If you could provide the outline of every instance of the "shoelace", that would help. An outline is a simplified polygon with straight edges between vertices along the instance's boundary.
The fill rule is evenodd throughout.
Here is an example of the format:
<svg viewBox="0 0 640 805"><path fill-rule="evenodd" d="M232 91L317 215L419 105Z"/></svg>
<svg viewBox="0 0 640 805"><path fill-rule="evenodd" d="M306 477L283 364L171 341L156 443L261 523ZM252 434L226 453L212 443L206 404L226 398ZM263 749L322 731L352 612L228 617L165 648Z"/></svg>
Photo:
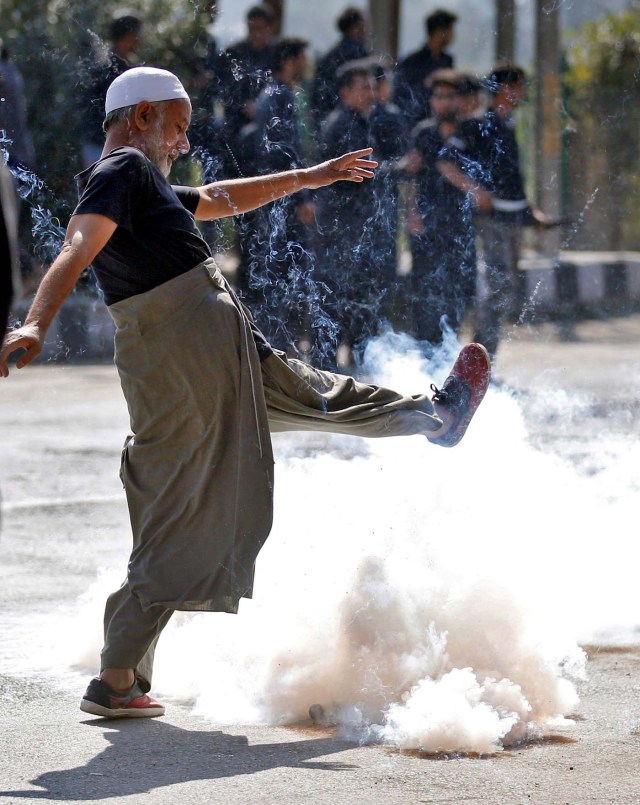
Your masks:
<svg viewBox="0 0 640 805"><path fill-rule="evenodd" d="M434 383L431 383L430 388L434 393L431 401L442 403L446 403L449 396L449 393L443 389L438 389Z"/></svg>

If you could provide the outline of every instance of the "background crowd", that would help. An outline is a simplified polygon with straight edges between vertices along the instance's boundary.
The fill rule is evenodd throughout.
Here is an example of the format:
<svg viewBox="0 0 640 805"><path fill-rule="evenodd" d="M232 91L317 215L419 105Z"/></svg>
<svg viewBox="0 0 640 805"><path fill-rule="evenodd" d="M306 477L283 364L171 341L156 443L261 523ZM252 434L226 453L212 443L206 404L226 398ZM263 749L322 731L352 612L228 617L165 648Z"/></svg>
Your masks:
<svg viewBox="0 0 640 805"><path fill-rule="evenodd" d="M293 354L302 351L327 368L350 368L360 344L389 323L434 347L468 320L474 337L496 353L502 321L522 315L517 266L523 227L553 224L527 201L513 111L526 99L527 75L517 65L499 65L484 77L457 72L449 47L461 22L448 10L434 10L425 17L424 45L396 63L369 50L366 13L358 7L345 8L336 20L336 44L310 64L308 39L276 36L276 21L269 6L255 5L246 15L246 37L222 49L215 34L216 4L192 49L184 48L182 70L169 64L187 84L192 97L191 154L178 164L173 181L187 183L287 170L370 145L380 166L375 181L362 187L345 183L311 194L300 194L235 219L234 232L211 225L204 234L216 249L230 248L238 259L233 281L272 343ZM79 71L75 89L79 142L78 168L92 164L103 150L102 111L106 87L120 73L143 60L146 20L128 13L114 18L104 42L97 42L93 59ZM9 165L23 185L36 161L25 117L25 94L19 73L6 51L2 55L0 79L11 100L0 105L0 124ZM482 297L478 299L478 246L483 257ZM400 251L411 254L410 272L399 271Z"/></svg>

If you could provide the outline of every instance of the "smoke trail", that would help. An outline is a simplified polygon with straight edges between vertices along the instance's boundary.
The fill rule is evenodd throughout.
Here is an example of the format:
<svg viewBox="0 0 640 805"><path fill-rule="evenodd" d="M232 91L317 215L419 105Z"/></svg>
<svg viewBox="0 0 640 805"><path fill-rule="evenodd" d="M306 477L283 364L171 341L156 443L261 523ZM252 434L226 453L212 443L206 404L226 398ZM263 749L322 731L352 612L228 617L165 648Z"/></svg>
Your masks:
<svg viewBox="0 0 640 805"><path fill-rule="evenodd" d="M575 222L571 226L565 237L561 246L561 249L568 249L571 242L583 227L586 214L595 201L599 188L595 188L587 199Z"/></svg>
<svg viewBox="0 0 640 805"><path fill-rule="evenodd" d="M51 262L59 252L64 240L65 230L61 225L59 219L53 216L49 208L55 204L55 199L43 180L26 167L9 160L9 155L7 148L11 143L4 130L0 130L0 147L4 160L16 182L19 197L29 205L32 219L32 234L34 241L34 254L44 264Z"/></svg>

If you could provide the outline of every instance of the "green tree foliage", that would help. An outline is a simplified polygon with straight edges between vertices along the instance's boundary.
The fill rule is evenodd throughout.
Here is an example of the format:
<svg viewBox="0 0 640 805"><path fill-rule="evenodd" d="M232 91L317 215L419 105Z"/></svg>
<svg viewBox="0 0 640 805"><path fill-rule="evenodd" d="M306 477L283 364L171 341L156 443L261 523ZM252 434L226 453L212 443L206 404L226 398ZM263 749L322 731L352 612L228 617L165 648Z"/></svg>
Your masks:
<svg viewBox="0 0 640 805"><path fill-rule="evenodd" d="M569 91L569 109L576 126L572 144L574 169L569 179L580 186L583 196L597 187L597 199L593 211L595 230L601 232L601 242L593 245L613 249L640 249L640 220L637 213L640 200L640 10L629 10L584 24L576 33L568 53L569 70L566 79Z"/></svg>
<svg viewBox="0 0 640 805"><path fill-rule="evenodd" d="M1 0L0 35L25 79L30 128L35 141L38 175L48 187L50 211L65 223L76 199L76 189L71 177L81 167L79 157L82 138L84 90L95 49L108 46L109 23L120 13L134 13L144 20L144 46L139 55L140 61L174 70L188 87L198 68L198 59L204 47L203 29L211 22L210 3L193 0L130 0L125 8L109 0Z"/></svg>

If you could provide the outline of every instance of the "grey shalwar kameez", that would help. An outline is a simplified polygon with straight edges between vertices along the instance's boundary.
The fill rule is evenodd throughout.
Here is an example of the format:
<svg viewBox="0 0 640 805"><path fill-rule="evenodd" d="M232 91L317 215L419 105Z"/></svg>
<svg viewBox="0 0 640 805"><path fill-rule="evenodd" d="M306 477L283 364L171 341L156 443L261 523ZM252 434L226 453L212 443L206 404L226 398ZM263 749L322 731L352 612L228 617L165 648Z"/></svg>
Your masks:
<svg viewBox="0 0 640 805"><path fill-rule="evenodd" d="M236 612L240 597L251 597L255 561L272 524L273 460L269 431L319 430L371 437L433 433L442 425L427 395L403 396L393 391L357 382L353 378L322 371L275 353L260 361L246 310L238 301L211 258L187 272L148 291L112 304L109 308L116 325L116 363L130 415L132 432L123 449L122 474L133 528L133 548L124 585L108 598L105 616L105 645L102 655L102 668L134 668L145 686L150 686L155 642L175 609Z"/></svg>

